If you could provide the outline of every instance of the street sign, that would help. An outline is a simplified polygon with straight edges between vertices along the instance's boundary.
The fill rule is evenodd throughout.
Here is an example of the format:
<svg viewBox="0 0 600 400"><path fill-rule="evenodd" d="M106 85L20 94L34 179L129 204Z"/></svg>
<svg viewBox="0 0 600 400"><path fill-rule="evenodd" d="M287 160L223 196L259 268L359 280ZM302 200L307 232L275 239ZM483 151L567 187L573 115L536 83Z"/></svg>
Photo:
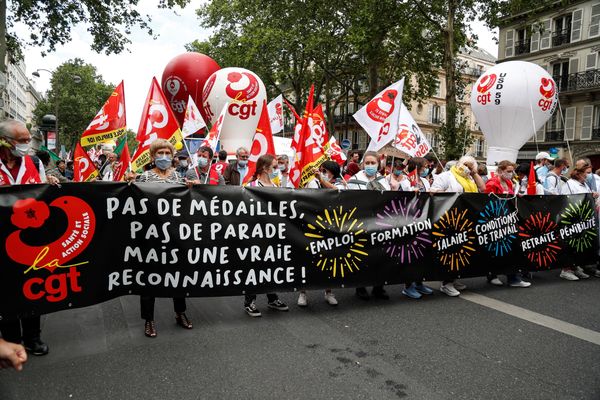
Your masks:
<svg viewBox="0 0 600 400"><path fill-rule="evenodd" d="M346 138L341 141L340 146L342 150L346 150L350 149L351 145L351 141L350 140Z"/></svg>

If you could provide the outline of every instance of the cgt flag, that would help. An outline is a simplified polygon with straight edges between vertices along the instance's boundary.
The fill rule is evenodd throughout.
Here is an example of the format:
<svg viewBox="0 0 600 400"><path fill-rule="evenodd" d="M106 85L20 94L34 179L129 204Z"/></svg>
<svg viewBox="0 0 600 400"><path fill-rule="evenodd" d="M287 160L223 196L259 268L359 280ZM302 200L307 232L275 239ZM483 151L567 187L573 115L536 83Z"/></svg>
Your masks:
<svg viewBox="0 0 600 400"><path fill-rule="evenodd" d="M268 112L271 128L272 135L283 131L284 124L283 121L283 96L280 94L267 105Z"/></svg>
<svg viewBox="0 0 600 400"><path fill-rule="evenodd" d="M307 183L314 178L314 169L317 168L326 160L324 147L329 141L321 104L318 104L309 115L308 120L308 134L304 138L301 164L302 170L299 187L305 187Z"/></svg>
<svg viewBox="0 0 600 400"><path fill-rule="evenodd" d="M182 135L184 139L205 128L206 124L191 95L189 96L182 129Z"/></svg>
<svg viewBox="0 0 600 400"><path fill-rule="evenodd" d="M139 144L132 160L132 171L140 171L151 160L149 151L150 145L153 141L160 138L167 140L174 145L182 140L180 128L170 107L155 77L153 77L150 89L145 104L136 138Z"/></svg>
<svg viewBox="0 0 600 400"><path fill-rule="evenodd" d="M98 177L98 171L95 165L90 158L83 148L80 143L76 143L76 148L74 154L74 166L73 164L74 172L74 182L88 182Z"/></svg>
<svg viewBox="0 0 600 400"><path fill-rule="evenodd" d="M328 143L325 147L325 154L330 160L334 161L341 166L343 166L347 159L346 155L337 143L335 136L331 136Z"/></svg>
<svg viewBox="0 0 600 400"><path fill-rule="evenodd" d="M425 136L420 129L407 108L404 104L401 104L400 116L396 135L390 145L396 149L413 157L424 157L431 150L431 146Z"/></svg>
<svg viewBox="0 0 600 400"><path fill-rule="evenodd" d="M116 139L125 133L126 127L126 117L124 93L124 84L123 80L116 88L92 121L83 133L79 143L83 146L88 146Z"/></svg>
<svg viewBox="0 0 600 400"><path fill-rule="evenodd" d="M391 85L382 91L375 97L353 115L354 119L361 125L371 138L371 144L368 150L376 151L388 143L396 136L402 101L402 97L404 82L404 77L403 79Z"/></svg>
<svg viewBox="0 0 600 400"><path fill-rule="evenodd" d="M270 117L267 106L266 99L263 103L261 114L255 133L248 162L248 170L243 183L246 184L253 176L256 169L256 162L261 155L268 154L276 155L275 148L271 128Z"/></svg>
<svg viewBox="0 0 600 400"><path fill-rule="evenodd" d="M304 159L305 145L307 139L310 135L310 129L308 121L313 109L314 93L314 83L310 89L303 117L299 120L296 116L297 123L293 140L292 141L292 147L294 148L295 152L294 162L289 174L291 183L297 188L303 187L301 180L301 176L305 163L306 163Z"/></svg>

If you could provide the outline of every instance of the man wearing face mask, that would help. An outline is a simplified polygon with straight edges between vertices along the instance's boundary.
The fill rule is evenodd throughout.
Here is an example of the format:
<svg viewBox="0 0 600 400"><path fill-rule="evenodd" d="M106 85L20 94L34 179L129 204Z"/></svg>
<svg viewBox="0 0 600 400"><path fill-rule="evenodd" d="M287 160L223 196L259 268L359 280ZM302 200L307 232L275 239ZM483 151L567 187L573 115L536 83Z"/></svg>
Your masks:
<svg viewBox="0 0 600 400"><path fill-rule="evenodd" d="M187 179L195 183L217 185L225 185L225 181L222 175L221 175L215 170L210 168L210 160L212 160L213 152L211 148L207 146L203 146L198 151L198 170L191 169L187 171L186 176Z"/></svg>
<svg viewBox="0 0 600 400"><path fill-rule="evenodd" d="M550 195L559 195L562 187L566 181L563 177L567 174L569 168L569 164L566 159L562 158L563 159L556 159L554 162L554 168L548 173L544 182L544 188L545 194Z"/></svg>
<svg viewBox="0 0 600 400"><path fill-rule="evenodd" d="M28 156L31 139L31 135L26 126L21 122L13 120L0 121L0 186L6 186L20 184L30 184L43 183L58 184L58 179L53 176L46 176L42 162L36 157ZM0 331L4 340L19 344L23 342L27 351L35 355L46 355L50 349L41 339L41 321L40 316L23 318L15 321L0 322Z"/></svg>
<svg viewBox="0 0 600 400"><path fill-rule="evenodd" d="M236 160L230 162L223 173L223 177L227 185L239 186L244 180L248 172L248 163L249 153L247 149L243 147L239 147L236 152Z"/></svg>
<svg viewBox="0 0 600 400"><path fill-rule="evenodd" d="M176 172L181 176L179 177L185 178L187 173L189 169L189 159L187 151L182 151L177 154L178 163L176 168ZM194 175L194 179L196 178Z"/></svg>
<svg viewBox="0 0 600 400"><path fill-rule="evenodd" d="M539 180L543 183L552 166L553 159L557 156L552 157L548 152L541 152L536 155L536 163L535 170Z"/></svg>
<svg viewBox="0 0 600 400"><path fill-rule="evenodd" d="M277 160L278 164L278 168L280 176L281 187L288 188L295 188L291 181L289 175L289 157L284 154L278 156Z"/></svg>

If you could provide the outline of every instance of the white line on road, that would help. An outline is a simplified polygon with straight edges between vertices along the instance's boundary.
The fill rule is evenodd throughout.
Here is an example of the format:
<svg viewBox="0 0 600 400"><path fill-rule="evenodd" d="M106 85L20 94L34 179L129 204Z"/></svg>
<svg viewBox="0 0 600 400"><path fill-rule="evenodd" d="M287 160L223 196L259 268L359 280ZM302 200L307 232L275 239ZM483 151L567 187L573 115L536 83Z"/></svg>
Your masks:
<svg viewBox="0 0 600 400"><path fill-rule="evenodd" d="M580 339L600 346L600 333L580 326L576 325L538 313L485 296L479 294L462 292L460 298L501 312L551 329Z"/></svg>

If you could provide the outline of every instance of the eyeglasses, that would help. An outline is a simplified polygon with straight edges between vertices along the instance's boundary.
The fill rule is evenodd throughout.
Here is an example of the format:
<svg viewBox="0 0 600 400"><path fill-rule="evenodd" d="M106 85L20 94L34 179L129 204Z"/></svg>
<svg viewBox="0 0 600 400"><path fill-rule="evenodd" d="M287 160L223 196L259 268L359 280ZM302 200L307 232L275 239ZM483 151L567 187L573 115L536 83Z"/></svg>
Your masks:
<svg viewBox="0 0 600 400"><path fill-rule="evenodd" d="M2 136L5 138L19 144L28 144L30 143L32 139L31 137L22 139L17 139L7 136Z"/></svg>
<svg viewBox="0 0 600 400"><path fill-rule="evenodd" d="M239 155L238 158L242 160L246 160L250 158L249 157L248 155Z"/></svg>

